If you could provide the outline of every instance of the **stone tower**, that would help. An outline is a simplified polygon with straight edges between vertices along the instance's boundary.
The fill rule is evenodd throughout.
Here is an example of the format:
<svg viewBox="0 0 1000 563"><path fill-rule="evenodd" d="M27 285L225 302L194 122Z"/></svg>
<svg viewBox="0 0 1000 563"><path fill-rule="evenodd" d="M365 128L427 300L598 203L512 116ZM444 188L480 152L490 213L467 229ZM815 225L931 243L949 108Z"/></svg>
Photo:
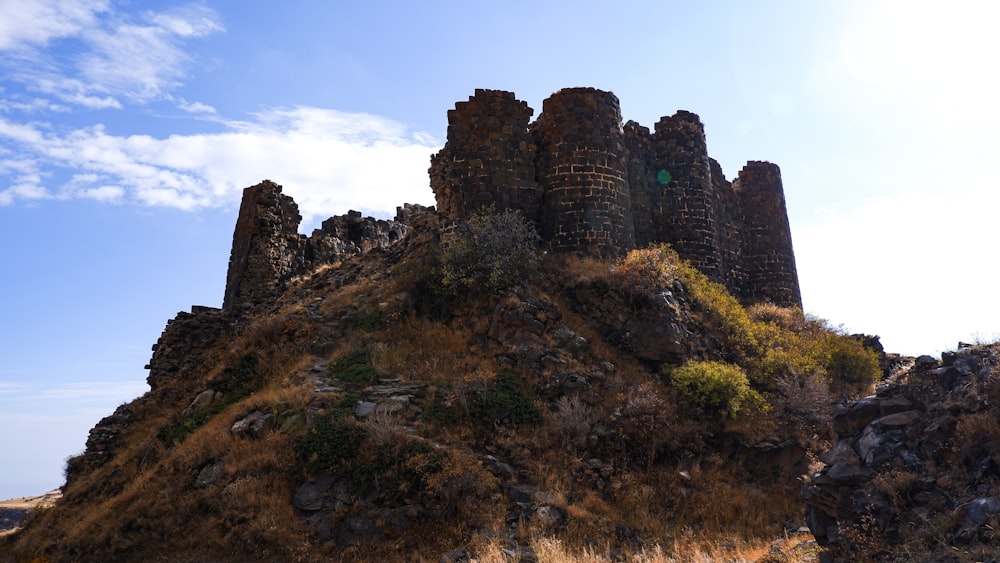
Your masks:
<svg viewBox="0 0 1000 563"><path fill-rule="evenodd" d="M430 171L431 184L436 197L438 210L447 217L466 217L490 207L519 209L532 221L538 221L541 203L541 193L535 175L535 143L527 129L533 111L525 102L516 100L512 92L477 89L467 102L456 103L455 109L448 112L448 142L440 152L433 156Z"/></svg>
<svg viewBox="0 0 1000 563"><path fill-rule="evenodd" d="M542 202L541 235L552 251L579 251L614 258L635 245L628 180L625 142L618 99L614 94L590 88L570 88L561 90L544 101L542 113L534 125L539 151L537 175L543 192Z"/></svg>
<svg viewBox="0 0 1000 563"><path fill-rule="evenodd" d="M743 301L770 301L776 304L802 306L780 174L776 165L750 161L734 182L727 181L719 164L708 155L704 128L698 116L685 110L660 119L653 133L632 121L622 125L619 101L613 93L590 88L569 88L558 91L543 102L543 110L535 122L529 123L532 110L508 91L480 90L448 112L448 142L431 160L430 176L439 211L447 221L457 221L490 207L519 209L536 224L548 250L616 257L652 243L666 242L713 281L721 283Z"/></svg>
<svg viewBox="0 0 1000 563"><path fill-rule="evenodd" d="M734 191L738 194L744 214L743 235L743 265L746 275L743 297L751 301L768 300L783 306L801 306L801 299L784 194L779 167L769 162L749 161L733 183Z"/></svg>

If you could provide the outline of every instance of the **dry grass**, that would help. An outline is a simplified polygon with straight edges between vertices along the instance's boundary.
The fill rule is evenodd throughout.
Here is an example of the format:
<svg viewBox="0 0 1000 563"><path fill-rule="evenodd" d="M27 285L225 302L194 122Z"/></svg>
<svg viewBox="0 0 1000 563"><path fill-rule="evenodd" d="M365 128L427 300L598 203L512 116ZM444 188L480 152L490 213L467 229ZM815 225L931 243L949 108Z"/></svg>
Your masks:
<svg viewBox="0 0 1000 563"><path fill-rule="evenodd" d="M745 541L740 539L720 537L708 538L688 530L681 530L680 538L666 545L656 544L630 552L624 560L640 563L740 563L762 561L772 561L767 557L773 553L773 547L787 554L808 540L804 538L784 538L772 541L768 540ZM544 535L531 537L528 543L540 562L551 563L603 563L611 561L620 561L624 554L615 555L612 547L608 545L591 545L578 548L566 545L560 538ZM476 563L507 563L511 561L511 547L496 539L480 542L471 560ZM774 560L786 563L811 563L815 561L817 549L807 544L797 553Z"/></svg>

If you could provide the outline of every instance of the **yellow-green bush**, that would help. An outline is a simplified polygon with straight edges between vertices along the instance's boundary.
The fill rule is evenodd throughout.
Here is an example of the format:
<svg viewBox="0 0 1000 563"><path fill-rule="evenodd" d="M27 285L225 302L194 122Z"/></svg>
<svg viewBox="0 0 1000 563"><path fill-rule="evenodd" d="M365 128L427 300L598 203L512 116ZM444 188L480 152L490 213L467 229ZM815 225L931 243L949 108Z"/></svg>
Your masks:
<svg viewBox="0 0 1000 563"><path fill-rule="evenodd" d="M765 399L751 387L745 372L737 365L711 361L694 361L668 371L671 383L679 392L687 406L708 413L719 414L733 418L745 414L764 411L768 408Z"/></svg>
<svg viewBox="0 0 1000 563"><path fill-rule="evenodd" d="M678 267L680 260L676 252L668 244L659 244L643 249L633 250L615 264L613 279L623 288L634 292L645 293L654 293L668 288L679 276Z"/></svg>
<svg viewBox="0 0 1000 563"><path fill-rule="evenodd" d="M690 264L681 260L667 244L661 244L631 252L616 264L614 278L625 289L647 292L661 290L680 278L689 297L696 305L722 346L724 358L739 366L740 373L755 389L775 391L779 380L788 376L805 377L821 377L835 388L854 390L877 381L881 374L878 357L872 350L865 348L859 340L831 328L822 320L807 318L799 308L787 308L765 303L745 307L721 284L714 282ZM708 393L717 394L723 392L714 388L714 382L688 388L688 394ZM721 381L737 381L731 369L728 378L721 376L720 367L697 367L711 373Z"/></svg>

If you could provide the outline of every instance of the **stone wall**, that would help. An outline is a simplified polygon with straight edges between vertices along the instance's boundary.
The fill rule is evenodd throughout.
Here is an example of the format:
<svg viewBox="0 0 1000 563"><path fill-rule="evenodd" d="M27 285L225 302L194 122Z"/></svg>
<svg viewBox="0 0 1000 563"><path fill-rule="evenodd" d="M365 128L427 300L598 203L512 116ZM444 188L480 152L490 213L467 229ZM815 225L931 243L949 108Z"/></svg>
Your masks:
<svg viewBox="0 0 1000 563"><path fill-rule="evenodd" d="M293 198L282 194L282 186L265 179L261 184L245 188L234 234L223 307L224 311L237 313L245 308L269 302L283 293L292 278L310 273L325 264L334 264L348 257L387 247L403 239L408 234L408 226L400 222L364 217L357 211L328 219L308 237L297 232L301 218ZM418 217L426 209L419 206L407 206L402 210L410 216Z"/></svg>
<svg viewBox="0 0 1000 563"><path fill-rule="evenodd" d="M719 164L708 155L704 128L698 116L685 110L659 119L654 132L632 121L622 125L619 102L614 94L590 88L561 89L543 102L543 111L535 122L529 123L533 110L509 92L481 90L449 112L448 143L431 159L430 178L440 212L446 220L456 221L486 209L517 208L536 224L549 250L581 252L613 258L655 242L669 242L682 256L715 281L725 284L734 294L747 301L771 301L781 305L802 306L779 168L767 162L749 162L734 182L727 181Z"/></svg>

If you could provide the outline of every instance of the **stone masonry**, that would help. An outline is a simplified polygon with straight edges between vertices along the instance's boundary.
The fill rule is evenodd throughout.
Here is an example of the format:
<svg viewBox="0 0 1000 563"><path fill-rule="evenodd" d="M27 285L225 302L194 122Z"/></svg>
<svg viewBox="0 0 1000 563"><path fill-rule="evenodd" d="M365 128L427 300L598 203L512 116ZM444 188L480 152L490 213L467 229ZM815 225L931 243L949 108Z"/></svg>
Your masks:
<svg viewBox="0 0 1000 563"><path fill-rule="evenodd" d="M239 312L242 308L268 302L281 295L292 278L312 272L321 265L335 263L347 257L387 247L406 236L409 228L401 222L364 217L358 211L351 211L346 215L328 218L310 237L297 233L301 217L296 203L289 196L282 194L282 186L265 179L261 184L245 188L234 234L223 306L224 311ZM406 206L399 212L411 216L418 216L425 209L419 206Z"/></svg>
<svg viewBox="0 0 1000 563"><path fill-rule="evenodd" d="M529 123L533 110L511 92L481 89L448 113L448 143L431 159L430 178L439 211L448 221L460 220L487 209L518 209L536 225L549 250L579 252L612 258L652 243L666 242L713 280L722 283L744 301L802 306L780 172L776 164L750 161L732 182L726 179L718 163L708 155L703 125L697 115L683 110L659 120L654 132L633 122L622 124L619 102L615 94L591 88L561 89L543 102L543 110L537 120Z"/></svg>

